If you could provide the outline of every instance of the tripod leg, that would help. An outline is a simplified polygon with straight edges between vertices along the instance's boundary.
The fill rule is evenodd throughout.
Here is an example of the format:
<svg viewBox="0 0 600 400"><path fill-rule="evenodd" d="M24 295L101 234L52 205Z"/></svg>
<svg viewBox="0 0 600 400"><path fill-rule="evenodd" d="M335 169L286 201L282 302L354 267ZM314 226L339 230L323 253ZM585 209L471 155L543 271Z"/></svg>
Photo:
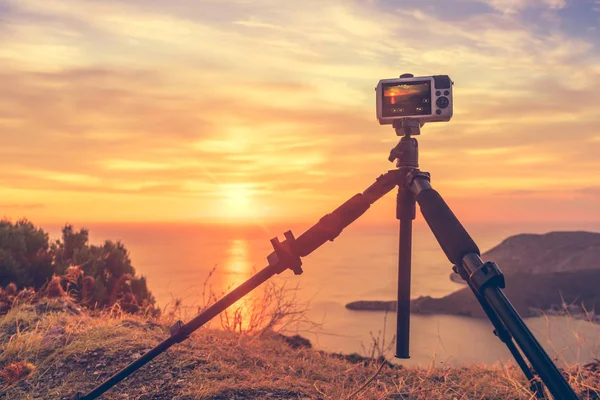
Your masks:
<svg viewBox="0 0 600 400"><path fill-rule="evenodd" d="M399 187L397 201L397 217L400 221L399 251L398 258L398 272L397 313L396 348L396 352L395 357L405 359L410 358L409 351L410 323L410 304L411 282L412 237L412 222L415 217L416 200L412 193L403 185Z"/></svg>
<svg viewBox="0 0 600 400"><path fill-rule="evenodd" d="M98 386L86 395L78 393L71 397L72 400L91 400L98 397L173 345L186 339L190 334L272 276L280 273L287 269L291 269L296 274L302 274L300 258L309 254L327 241L333 241L342 231L346 227L368 210L369 206L390 191L398 184L398 171L394 170L380 176L374 183L361 193L354 196L331 213L326 215L316 224L304 233L296 240L290 231L285 233L286 240L281 243L276 239L270 240L275 250L267 258L270 264L186 324L179 322L171 328L171 336L161 343Z"/></svg>
<svg viewBox="0 0 600 400"><path fill-rule="evenodd" d="M537 399L546 399L543 388L539 380L534 374L513 341L512 337L506 328L502 323L485 298L480 296L470 284L470 286L473 292L480 303L486 314L494 326L494 334L505 344L530 384L530 389L535 395Z"/></svg>
<svg viewBox="0 0 600 400"><path fill-rule="evenodd" d="M485 290L485 296L491 306L507 328L512 332L515 339L519 346L535 368L536 372L540 375L551 392L556 399L578 399L575 393L566 380L536 339L499 288L489 288Z"/></svg>
<svg viewBox="0 0 600 400"><path fill-rule="evenodd" d="M516 346L511 335L485 298L481 296L471 282L468 275L462 266L455 266L453 269L463 278L470 288L494 327L494 334L505 344L525 376L530 383L530 389L535 395L537 399L546 399L543 387L526 362Z"/></svg>
<svg viewBox="0 0 600 400"><path fill-rule="evenodd" d="M578 396L534 336L501 290L504 286L504 277L493 263L482 263L479 250L469 235L439 194L431 188L428 177L416 170L414 175L409 176L410 181L409 185L416 195L422 214L449 260L455 265L462 265L470 277L470 281L481 296L485 298L496 315L510 333L520 348L556 400L576 400Z"/></svg>
<svg viewBox="0 0 600 400"><path fill-rule="evenodd" d="M90 400L95 399L130 375L175 344L179 343L186 339L193 331L199 328L214 317L275 274L281 272L276 268L269 266L260 271L248 280L229 293L202 313L186 324L184 325L180 323L173 326L171 336L109 378L104 382L85 395L79 393L72 397L72 400Z"/></svg>
<svg viewBox="0 0 600 400"><path fill-rule="evenodd" d="M282 243L276 238L270 240L275 250L268 257L269 265L258 272L184 325L180 320L171 328L171 336L109 378L85 395L78 393L70 398L73 400L90 400L95 399L175 344L179 343L187 339L189 335L250 292L273 276L282 272L287 269L291 269L297 275L302 273L300 258L291 251L295 239L290 231L285 233L286 240Z"/></svg>

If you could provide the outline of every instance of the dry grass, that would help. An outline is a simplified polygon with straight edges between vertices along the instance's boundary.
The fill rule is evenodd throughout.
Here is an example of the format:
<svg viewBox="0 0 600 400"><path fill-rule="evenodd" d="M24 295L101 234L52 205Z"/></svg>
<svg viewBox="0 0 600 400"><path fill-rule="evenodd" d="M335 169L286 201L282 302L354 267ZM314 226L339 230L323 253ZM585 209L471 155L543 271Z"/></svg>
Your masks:
<svg viewBox="0 0 600 400"><path fill-rule="evenodd" d="M473 365L467 368L437 368L433 362L429 368L406 368L388 363L384 357L394 342L394 337L389 342L380 332L371 335L372 343L362 349L366 357L327 354L288 340L272 331L282 331L298 322L304 322L308 304L297 303L295 296L297 289L267 284L262 291L236 304L220 318L221 330L200 329L188 340L170 349L103 396L104 399L341 399L534 399L520 370L512 364L492 366ZM204 286L203 304L193 310L183 308L181 301L175 300L160 318L127 314L117 305L104 311L83 310L65 296L44 299L36 304L19 303L0 320L0 398L15 399L60 399L79 391L85 393L167 337L169 326L177 319L188 320L190 316L209 306L219 297L212 292L207 280ZM600 399L600 363L592 363L585 366L571 365L566 372L571 384L583 399Z"/></svg>
<svg viewBox="0 0 600 400"><path fill-rule="evenodd" d="M107 393L105 399L405 399L533 399L519 369L512 365L490 367L478 365L461 368L405 368L372 360L328 354L304 347L294 349L277 335L268 333L258 336L201 328L188 340L175 346ZM51 302L45 306L19 305L0 320L0 370L21 362L34 372L29 375L21 374L4 383L3 393L6 399L59 399L76 391L87 391L150 348L168 336L168 327L160 322L122 313L117 309L92 316L86 312L77 315L67 312L47 312L62 307ZM569 380L582 399L600 399L600 364L591 364L586 367L574 366L568 370Z"/></svg>
<svg viewBox="0 0 600 400"><path fill-rule="evenodd" d="M289 287L286 283L279 285L269 280L258 292L243 299L235 305L219 314L220 322L223 329L233 332L255 335L268 331L287 332L290 327L292 328L301 324L306 328L319 326L305 317L309 308L309 303L300 303L297 298L298 286Z"/></svg>
<svg viewBox="0 0 600 400"><path fill-rule="evenodd" d="M299 301L298 296L299 286L290 286L286 283L279 284L272 281L268 281L222 312L215 318L221 329L242 334L259 335L266 331L275 331L283 333L296 332L299 325L305 331L317 328L321 325L306 318L311 303ZM190 303L179 298L175 298L164 307L162 320L169 325L173 324L176 320L186 321L205 310L229 292L233 287L218 293L214 289L211 284L211 280L216 270L215 266L208 274L203 284L199 305L183 305Z"/></svg>

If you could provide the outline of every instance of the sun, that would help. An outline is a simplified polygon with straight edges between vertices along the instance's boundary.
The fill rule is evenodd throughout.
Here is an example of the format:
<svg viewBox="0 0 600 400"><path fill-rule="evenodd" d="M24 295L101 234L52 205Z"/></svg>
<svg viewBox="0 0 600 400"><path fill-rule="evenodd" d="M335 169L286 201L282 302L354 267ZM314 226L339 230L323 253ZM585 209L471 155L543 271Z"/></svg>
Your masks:
<svg viewBox="0 0 600 400"><path fill-rule="evenodd" d="M221 200L220 209L224 218L229 220L232 219L248 219L256 216L257 206L254 192L252 189L251 185L242 183L234 183L230 184L222 184L220 190L220 198Z"/></svg>

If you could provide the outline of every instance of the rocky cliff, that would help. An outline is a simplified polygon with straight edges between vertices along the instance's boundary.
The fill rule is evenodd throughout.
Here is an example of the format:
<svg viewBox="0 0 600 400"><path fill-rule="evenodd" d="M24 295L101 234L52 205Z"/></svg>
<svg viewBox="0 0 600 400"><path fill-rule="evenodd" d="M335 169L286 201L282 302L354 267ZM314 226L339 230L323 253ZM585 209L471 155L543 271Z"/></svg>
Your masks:
<svg viewBox="0 0 600 400"><path fill-rule="evenodd" d="M493 261L497 263L505 275L520 274L542 274L556 272L569 272L594 269L600 269L600 233L578 231L580 232L552 232L544 234L520 234L509 237L496 246L482 254L482 260L487 261ZM456 282L465 283L457 274L452 274L451 279Z"/></svg>
<svg viewBox="0 0 600 400"><path fill-rule="evenodd" d="M522 316L533 316L542 312L560 312L566 309L579 314L584 313L588 310L600 310L600 233L584 232L553 232L542 235L532 234L522 234L509 237L497 246L481 255L485 261L492 260L498 264L506 277L507 284L504 293ZM431 314L439 313L481 317L485 316L469 288L466 287L442 298L423 297L413 300L411 309L414 313ZM347 305L349 309L372 310L396 310L396 301L379 302L354 302Z"/></svg>

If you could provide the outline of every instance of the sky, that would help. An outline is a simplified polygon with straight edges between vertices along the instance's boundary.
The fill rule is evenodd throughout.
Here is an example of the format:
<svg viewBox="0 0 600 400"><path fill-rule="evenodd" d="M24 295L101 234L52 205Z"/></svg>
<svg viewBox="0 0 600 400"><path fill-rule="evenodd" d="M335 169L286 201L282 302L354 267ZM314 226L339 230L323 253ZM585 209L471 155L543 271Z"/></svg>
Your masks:
<svg viewBox="0 0 600 400"><path fill-rule="evenodd" d="M421 169L432 173L432 183L462 221L497 222L600 221L600 0L368 0L332 1L170 0L98 1L76 0L0 0L0 211L10 219L26 217L37 223L170 221L175 222L316 221L394 167L386 158L398 139L390 126L380 126L375 118L375 86L379 80L410 72L417 76L448 74L454 81L454 116L450 122L425 124L419 139ZM395 194L389 194L364 217L373 222L395 221Z"/></svg>

